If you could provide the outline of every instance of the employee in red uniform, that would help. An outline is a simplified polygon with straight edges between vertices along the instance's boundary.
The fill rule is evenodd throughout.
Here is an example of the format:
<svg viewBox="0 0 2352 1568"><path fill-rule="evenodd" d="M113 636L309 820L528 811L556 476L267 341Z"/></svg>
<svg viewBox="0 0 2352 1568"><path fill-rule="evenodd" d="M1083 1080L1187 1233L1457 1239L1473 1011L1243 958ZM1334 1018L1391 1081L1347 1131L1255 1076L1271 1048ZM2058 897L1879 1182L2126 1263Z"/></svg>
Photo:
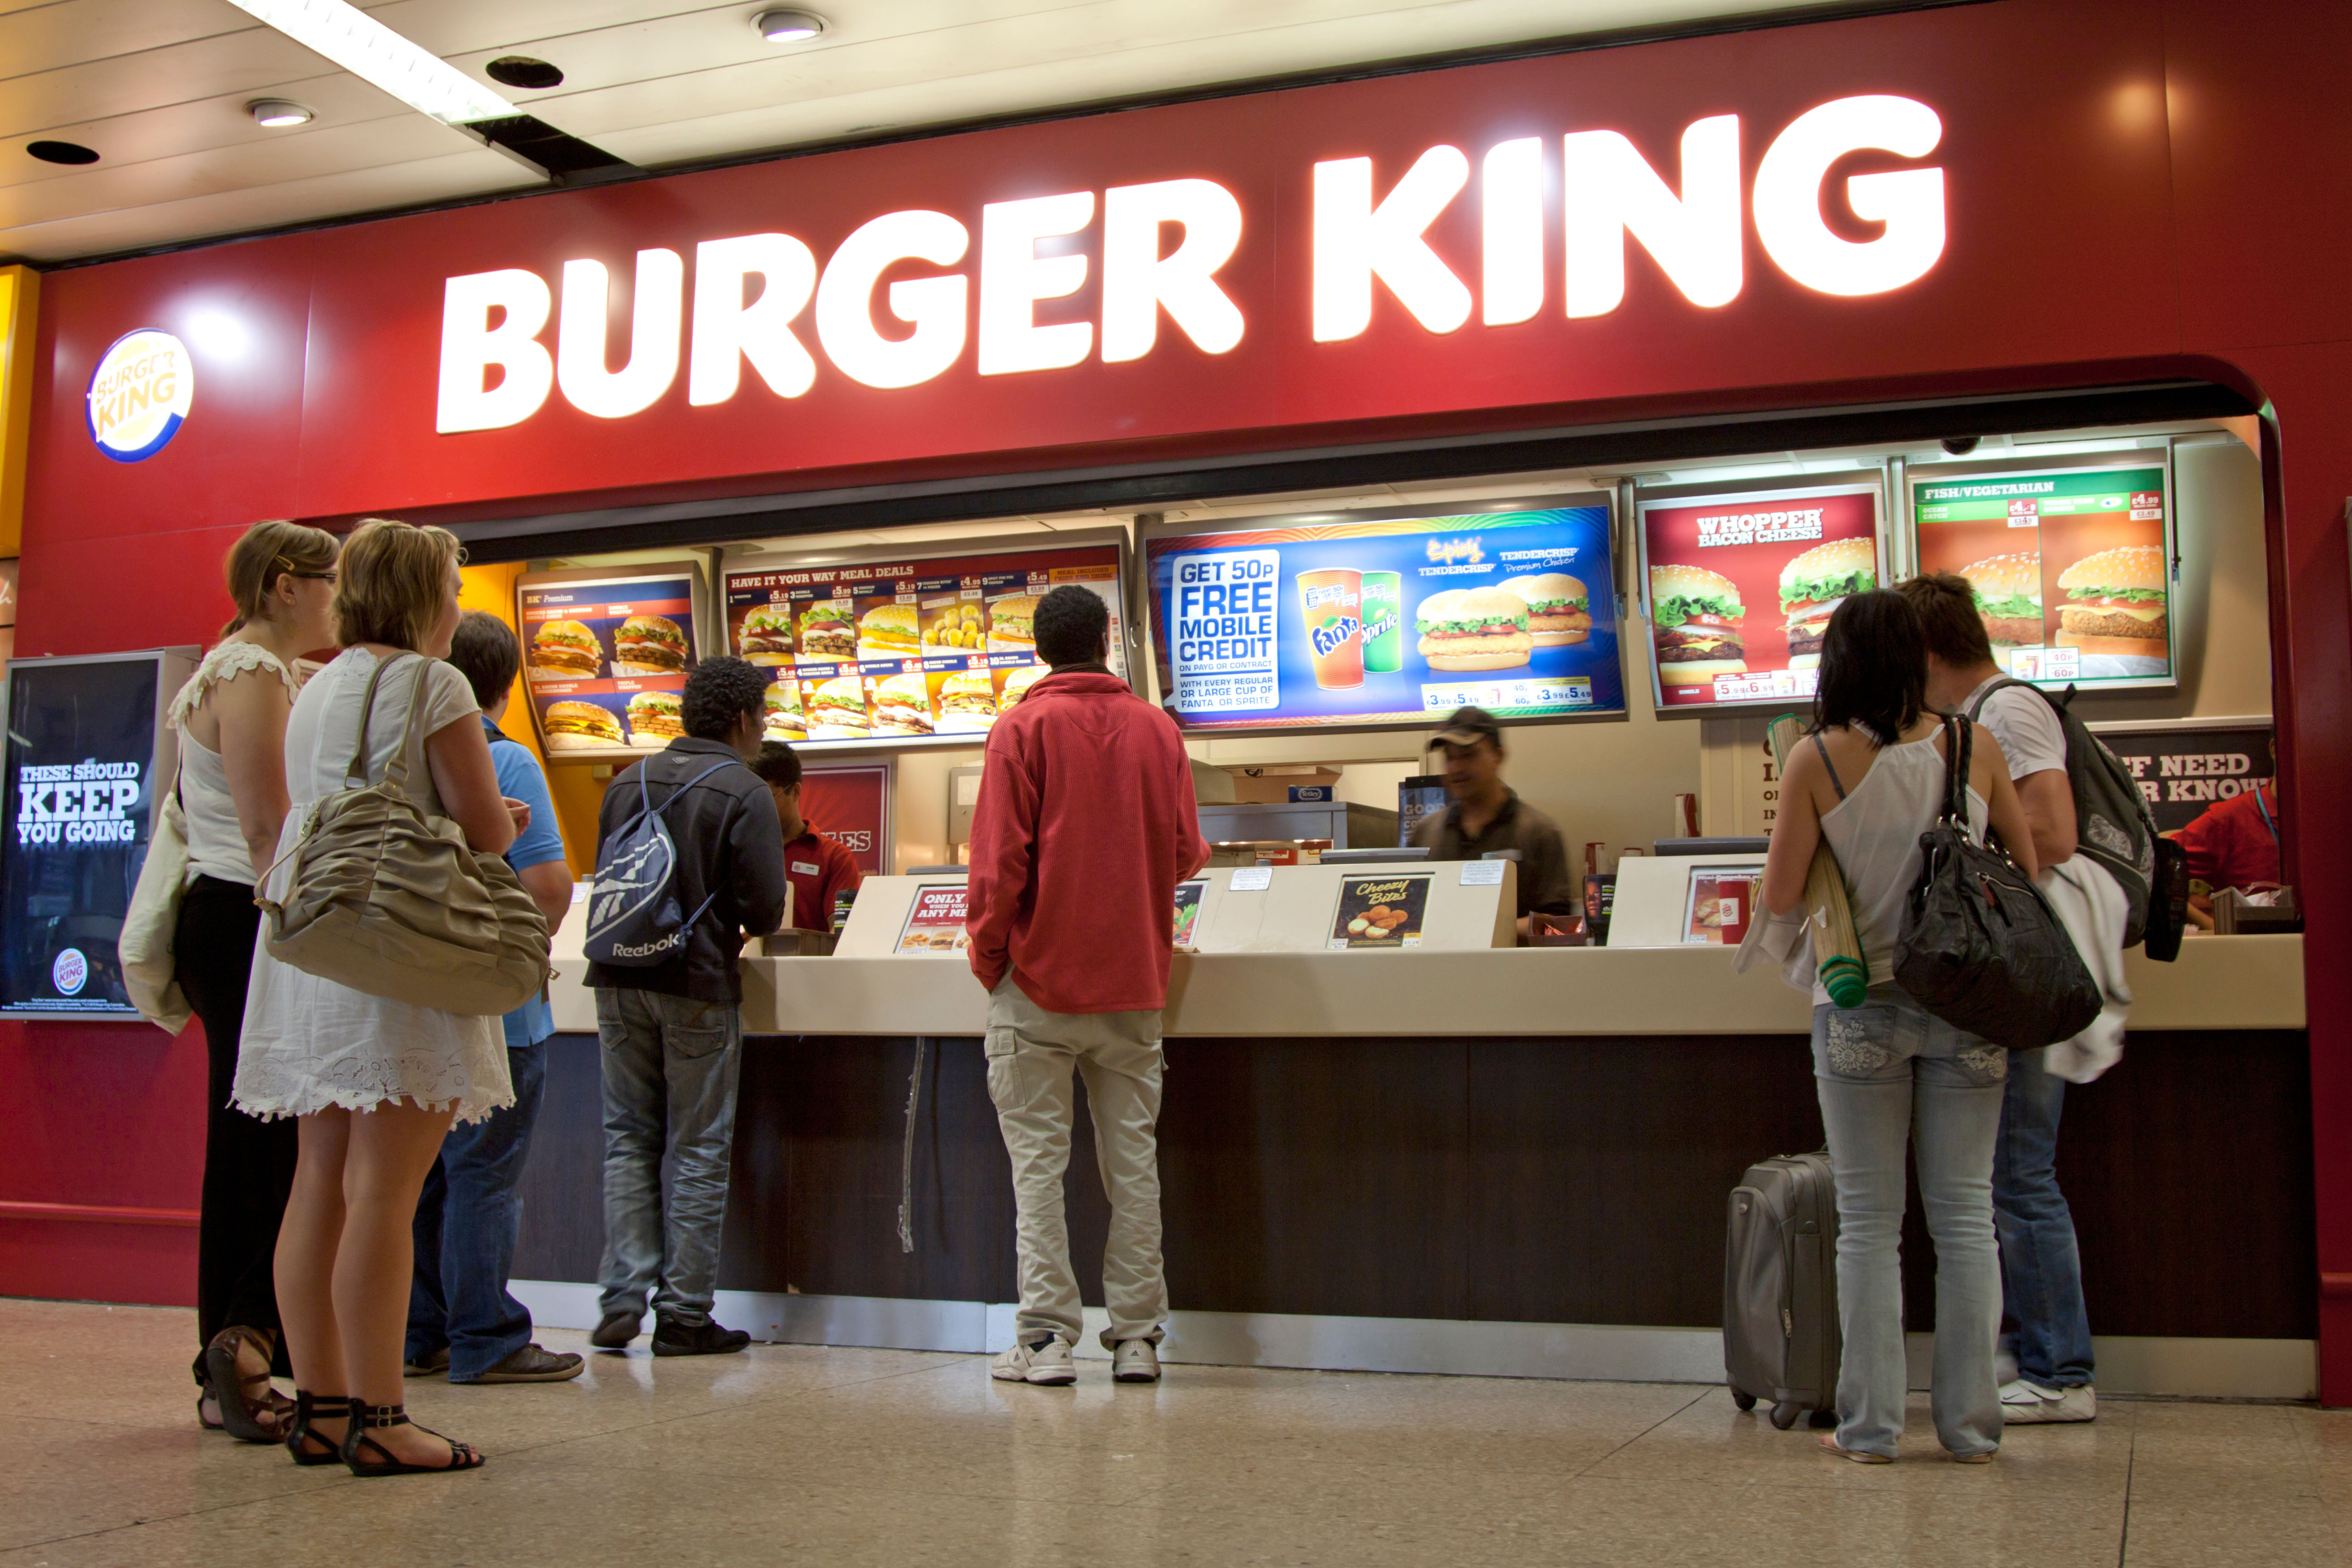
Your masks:
<svg viewBox="0 0 2352 1568"><path fill-rule="evenodd" d="M751 768L767 784L777 809L782 831L785 871L793 894L791 924L799 930L832 931L834 902L838 892L856 890L863 876L848 848L820 832L803 817L801 807L803 772L799 759L787 744L766 741Z"/></svg>
<svg viewBox="0 0 2352 1568"><path fill-rule="evenodd" d="M2185 847L2190 888L2189 913L2202 928L2213 929L2212 895L2226 888L2250 889L2278 884L2281 871L2281 855L2277 827L2278 795L2275 781L2267 781L2211 807L2184 827L2169 835Z"/></svg>

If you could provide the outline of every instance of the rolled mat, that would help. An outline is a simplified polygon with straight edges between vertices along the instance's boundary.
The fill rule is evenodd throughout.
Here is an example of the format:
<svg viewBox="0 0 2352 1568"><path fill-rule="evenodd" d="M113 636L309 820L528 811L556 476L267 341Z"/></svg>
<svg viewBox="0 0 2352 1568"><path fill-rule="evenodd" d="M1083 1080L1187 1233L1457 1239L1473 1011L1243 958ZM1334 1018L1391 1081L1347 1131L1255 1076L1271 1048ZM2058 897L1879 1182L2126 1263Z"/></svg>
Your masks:
<svg viewBox="0 0 2352 1568"><path fill-rule="evenodd" d="M1867 965L1854 924L1848 889L1834 855L1825 837L1818 844L1807 875L1805 899L1819 980L1833 1004L1842 1008L1860 1006L1865 999L1869 980ZM1802 723L1793 715L1784 715L1771 721L1767 733L1784 787L1790 755L1804 735Z"/></svg>

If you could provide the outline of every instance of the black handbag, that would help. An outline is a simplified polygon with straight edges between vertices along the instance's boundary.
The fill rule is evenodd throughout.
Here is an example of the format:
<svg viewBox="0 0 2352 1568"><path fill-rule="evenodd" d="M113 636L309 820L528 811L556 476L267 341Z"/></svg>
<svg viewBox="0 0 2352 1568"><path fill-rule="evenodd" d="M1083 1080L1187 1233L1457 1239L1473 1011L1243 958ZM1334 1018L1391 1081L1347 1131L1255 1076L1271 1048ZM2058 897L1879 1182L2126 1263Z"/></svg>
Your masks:
<svg viewBox="0 0 2352 1568"><path fill-rule="evenodd" d="M2101 1013L2103 994L2042 892L2008 855L1970 840L1966 791L1973 730L1965 717L1947 720L1945 801L1938 819L1921 837L1923 869L1906 901L1895 950L1893 979L1923 1008L1939 1019L2013 1051L2035 1049L2082 1033Z"/></svg>

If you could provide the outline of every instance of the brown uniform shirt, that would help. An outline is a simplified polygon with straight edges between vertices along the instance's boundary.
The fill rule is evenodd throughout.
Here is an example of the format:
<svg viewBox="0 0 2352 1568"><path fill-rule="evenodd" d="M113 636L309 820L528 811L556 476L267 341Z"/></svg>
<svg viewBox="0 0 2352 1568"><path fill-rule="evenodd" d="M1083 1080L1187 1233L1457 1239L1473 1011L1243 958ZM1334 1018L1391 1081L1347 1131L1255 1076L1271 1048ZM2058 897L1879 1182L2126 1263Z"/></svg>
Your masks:
<svg viewBox="0 0 2352 1568"><path fill-rule="evenodd" d="M1557 826L1543 813L1528 805L1514 792L1507 790L1507 799L1496 815L1476 837L1465 836L1461 827L1461 804L1451 802L1444 812L1424 818L1414 830L1414 844L1429 847L1435 861L1475 860L1495 850L1516 849L1520 853L1517 879L1518 916L1537 911L1569 915L1582 910L1581 892L1571 874L1564 844Z"/></svg>

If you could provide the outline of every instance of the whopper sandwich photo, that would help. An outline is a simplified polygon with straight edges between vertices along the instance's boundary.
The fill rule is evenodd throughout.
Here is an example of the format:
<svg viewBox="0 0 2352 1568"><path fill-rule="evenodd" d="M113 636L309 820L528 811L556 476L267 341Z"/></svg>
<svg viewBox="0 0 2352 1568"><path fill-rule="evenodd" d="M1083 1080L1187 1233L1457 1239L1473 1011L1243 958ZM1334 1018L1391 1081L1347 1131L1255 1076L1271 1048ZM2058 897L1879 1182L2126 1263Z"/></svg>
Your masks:
<svg viewBox="0 0 2352 1568"><path fill-rule="evenodd" d="M682 673L687 668L688 651L685 635L675 620L657 615L637 615L627 617L614 634L614 673L617 676L647 676Z"/></svg>
<svg viewBox="0 0 2352 1568"><path fill-rule="evenodd" d="M1580 579L1564 574L1551 573L1509 578L1496 585L1502 590L1517 595L1528 606L1529 630L1536 647L1565 646L1588 642L1591 626L1587 586Z"/></svg>
<svg viewBox="0 0 2352 1568"><path fill-rule="evenodd" d="M1530 609L1525 599L1497 585L1441 592L1421 601L1414 613L1419 652L1432 670L1481 671L1526 666L1537 642L1530 629Z"/></svg>
<svg viewBox="0 0 2352 1568"><path fill-rule="evenodd" d="M617 748L626 744L619 718L610 710L594 703L573 700L559 700L550 704L541 718L547 747L551 751L562 751Z"/></svg>
<svg viewBox="0 0 2352 1568"><path fill-rule="evenodd" d="M534 672L576 678L593 678L600 673L603 663L603 648L592 629L575 619L555 619L541 624L534 634L529 660Z"/></svg>
<svg viewBox="0 0 2352 1568"><path fill-rule="evenodd" d="M817 738L866 738L870 732L863 680L856 676L845 676L817 682L808 694L805 712L813 733Z"/></svg>
<svg viewBox="0 0 2352 1568"><path fill-rule="evenodd" d="M1746 613L1736 583L1706 568L1675 564L1650 568L1652 612L1661 684L1666 687L1706 686L1717 675L1743 673L1748 669L1741 624Z"/></svg>
<svg viewBox="0 0 2352 1568"><path fill-rule="evenodd" d="M803 610L799 619L799 654L803 658L853 659L856 652L851 605L845 601L824 601Z"/></svg>
<svg viewBox="0 0 2352 1568"><path fill-rule="evenodd" d="M1023 651L1034 647L1034 616L1038 602L1037 595L1021 595L998 599L988 606L988 641L991 648L999 651Z"/></svg>
<svg viewBox="0 0 2352 1568"><path fill-rule="evenodd" d="M859 658L905 657L916 654L919 646L918 616L916 606L888 603L867 611L860 620L857 640Z"/></svg>
<svg viewBox="0 0 2352 1568"><path fill-rule="evenodd" d="M1989 640L1994 648L2041 647L2046 636L2042 594L2041 558L2038 552L2014 552L1992 556L1969 564L1958 574L1969 583Z"/></svg>
<svg viewBox="0 0 2352 1568"><path fill-rule="evenodd" d="M935 732L927 679L923 674L901 674L882 679L875 683L871 705L873 728L877 733L908 736L928 736Z"/></svg>
<svg viewBox="0 0 2352 1568"><path fill-rule="evenodd" d="M948 675L939 693L939 729L943 731L966 732L986 731L992 724L998 712L992 678L986 670L965 670Z"/></svg>
<svg viewBox="0 0 2352 1568"><path fill-rule="evenodd" d="M790 742L806 739L806 727L798 681L788 678L771 684L763 697L763 738Z"/></svg>
<svg viewBox="0 0 2352 1568"><path fill-rule="evenodd" d="M2123 546L2082 558L2059 574L2056 585L2067 595L2061 606L2057 646L2077 647L2084 654L2166 659L2168 656L2166 562L2163 550L2154 546Z"/></svg>
<svg viewBox="0 0 2352 1568"><path fill-rule="evenodd" d="M1045 666L1031 666L1013 669L1007 674L998 703L999 714L1008 711L1019 702L1032 686L1049 672Z"/></svg>
<svg viewBox="0 0 2352 1568"><path fill-rule="evenodd" d="M1870 592L1877 585L1874 540L1863 536L1828 542L1800 553L1786 563L1780 576L1780 597L1786 622L1790 669L1819 668L1826 625L1838 605L1847 595Z"/></svg>
<svg viewBox="0 0 2352 1568"><path fill-rule="evenodd" d="M753 665L773 668L792 663L793 656L791 612L786 605L772 604L755 605L745 616L738 634L740 655Z"/></svg>
<svg viewBox="0 0 2352 1568"><path fill-rule="evenodd" d="M627 706L631 744L641 748L660 749L685 734L679 694L667 691L641 691L632 696Z"/></svg>

